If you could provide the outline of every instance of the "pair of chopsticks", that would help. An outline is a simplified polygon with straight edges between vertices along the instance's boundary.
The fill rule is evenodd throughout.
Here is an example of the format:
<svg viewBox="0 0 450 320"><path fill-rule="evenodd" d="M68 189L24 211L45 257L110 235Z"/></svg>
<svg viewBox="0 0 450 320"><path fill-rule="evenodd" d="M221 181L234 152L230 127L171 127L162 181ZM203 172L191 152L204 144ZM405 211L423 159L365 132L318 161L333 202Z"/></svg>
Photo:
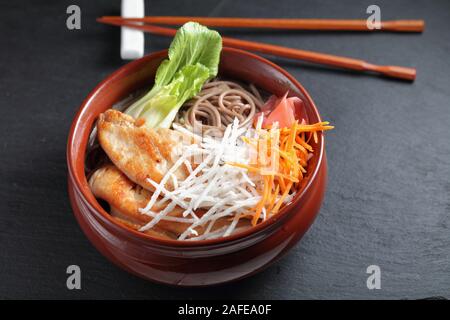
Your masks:
<svg viewBox="0 0 450 320"><path fill-rule="evenodd" d="M96 20L101 23L136 29L154 34L173 37L176 33L175 29L158 26L152 24L180 25L189 21L195 21L210 27L242 27L276 29L323 30L372 31L367 28L366 20L332 20L310 19L267 19L233 18L193 17L163 17L127 18L107 16ZM297 59L314 63L363 72L369 72L400 79L413 81L416 76L416 69L406 67L377 65L362 60L332 55L269 44L226 37L222 37L223 45L241 49L289 58ZM398 20L396 21L386 21L382 22L379 30L402 32L421 32L424 28L424 22L420 20Z"/></svg>

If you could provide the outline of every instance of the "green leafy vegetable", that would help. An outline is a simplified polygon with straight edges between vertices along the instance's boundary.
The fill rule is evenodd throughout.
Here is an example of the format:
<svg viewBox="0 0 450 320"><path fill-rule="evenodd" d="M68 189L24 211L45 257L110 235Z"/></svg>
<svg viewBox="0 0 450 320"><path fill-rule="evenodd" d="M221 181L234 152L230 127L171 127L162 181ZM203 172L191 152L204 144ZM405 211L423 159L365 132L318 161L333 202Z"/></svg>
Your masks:
<svg viewBox="0 0 450 320"><path fill-rule="evenodd" d="M153 88L144 96L129 107L125 112L135 118L145 118L145 125L152 128L157 127L162 127L169 128L176 114L185 101L196 95L207 80L212 78L217 75L221 49L222 49L222 40L220 34L194 22L188 22L177 31L176 35L169 48L169 58L162 62L157 71Z"/></svg>

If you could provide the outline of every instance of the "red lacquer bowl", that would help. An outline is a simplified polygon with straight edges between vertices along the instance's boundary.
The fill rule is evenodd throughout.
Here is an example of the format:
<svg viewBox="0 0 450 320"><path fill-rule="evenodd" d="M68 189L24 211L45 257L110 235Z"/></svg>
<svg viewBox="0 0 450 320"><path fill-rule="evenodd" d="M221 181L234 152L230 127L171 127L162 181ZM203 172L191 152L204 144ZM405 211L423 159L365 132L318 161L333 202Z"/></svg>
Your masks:
<svg viewBox="0 0 450 320"><path fill-rule="evenodd" d="M308 166L308 172L301 189L291 204L285 207L279 214L248 230L222 239L195 241L182 241L157 239L131 229L114 221L97 201L90 190L85 173L85 156L89 135L99 114L103 112L138 89L151 87L157 67L167 55L167 51L162 51L144 57L124 66L101 82L89 95L83 103L72 124L67 144L68 184L70 199L76 219L84 232L93 244L103 255L122 268L143 278L161 283L184 286L204 286L224 283L254 274L278 259L300 239L311 225L319 210L325 191L327 171L323 135L319 134L318 144L313 144L314 152ZM304 102L309 121L313 123L321 120L313 101L304 88L289 74L278 66L256 55L236 49L224 48L222 53L219 72L220 76L254 84L268 92L281 96L289 89L289 96L299 96Z"/></svg>

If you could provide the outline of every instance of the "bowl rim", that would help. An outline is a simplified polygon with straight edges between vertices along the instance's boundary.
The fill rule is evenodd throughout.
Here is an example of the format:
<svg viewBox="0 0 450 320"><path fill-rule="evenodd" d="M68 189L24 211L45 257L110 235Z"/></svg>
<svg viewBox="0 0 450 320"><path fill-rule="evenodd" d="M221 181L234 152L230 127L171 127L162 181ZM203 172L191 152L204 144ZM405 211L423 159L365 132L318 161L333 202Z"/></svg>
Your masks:
<svg viewBox="0 0 450 320"><path fill-rule="evenodd" d="M102 208L98 202L92 203L89 198L89 195L95 199L89 187L86 175L83 173L82 177L78 176L75 169L76 164L72 152L72 145L74 142L75 134L83 125L80 121L98 92L122 74L145 61L150 61L167 55L168 49L166 49L146 55L141 58L125 64L102 80L88 95L82 103L72 121L68 138L66 153L68 170L69 174L68 179L72 179L72 186L77 190L79 195L83 198L83 202L96 214L105 219L115 227L125 231L143 241L150 241L151 244L167 247L190 247L194 248L218 245L224 245L239 241L243 241L257 236L271 227L275 227L275 222L287 216L292 208L299 202L311 187L316 178L321 167L324 155L325 142L323 133L318 133L318 144L321 148L318 150L318 159L315 167L302 191L296 195L289 204L280 209L279 213L256 225L248 229L226 237L202 240L177 240L157 238L131 228L118 222L108 213ZM261 62L274 69L285 76L304 96L308 101L313 112L319 121L322 121L318 110L312 98L303 86L290 74L285 70L276 64L262 57L244 50L227 47L223 47L222 53L227 52L236 53ZM86 149L79 151L84 153L82 158L85 158Z"/></svg>

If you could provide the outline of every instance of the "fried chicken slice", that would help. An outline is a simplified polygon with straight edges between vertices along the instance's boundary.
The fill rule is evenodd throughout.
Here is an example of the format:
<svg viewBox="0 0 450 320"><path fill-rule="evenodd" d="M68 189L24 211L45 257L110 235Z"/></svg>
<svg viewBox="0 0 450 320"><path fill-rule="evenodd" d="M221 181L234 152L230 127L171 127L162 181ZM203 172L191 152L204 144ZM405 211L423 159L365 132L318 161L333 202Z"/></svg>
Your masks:
<svg viewBox="0 0 450 320"><path fill-rule="evenodd" d="M182 147L186 140L181 133L173 130L164 128L150 129L143 126L143 120L135 120L130 116L116 110L110 109L99 115L97 126L99 143L110 159L129 179L148 190L154 190L153 186L147 181L147 178L159 183L168 171L179 158L182 153ZM178 180L184 180L188 173L187 169L184 164L173 173ZM170 178L166 186L168 189L172 188L172 181Z"/></svg>
<svg viewBox="0 0 450 320"><path fill-rule="evenodd" d="M113 215L134 225L143 226L152 220L152 217L141 213L138 208L144 208L150 199L152 193L133 182L115 166L111 164L100 168L93 173L89 180L89 184L95 197L99 198L107 202L113 210ZM163 220L158 223L158 228L172 233L177 235L185 231L189 224ZM183 209L177 206L167 215L178 217L182 216ZM158 212L164 209L165 206L160 206L154 205L151 210L154 212Z"/></svg>
<svg viewBox="0 0 450 320"><path fill-rule="evenodd" d="M89 184L95 197L99 198L107 202L111 208L111 215L118 221L138 231L143 226L152 220L152 217L139 212L139 208L145 207L150 199L152 194L151 192L134 183L116 167L110 164L97 169L92 175L89 180ZM166 238L175 239L185 231L191 224L174 221L160 220L156 226L145 232L151 235ZM225 217L216 221L211 231L213 232L229 224L230 220ZM181 217L184 210L177 206L167 216ZM200 226L194 229L199 236L205 232L206 226ZM151 210L157 213L166 207L154 205ZM237 224L240 226L250 226L250 222L244 219ZM199 210L197 214L200 218L205 212Z"/></svg>

